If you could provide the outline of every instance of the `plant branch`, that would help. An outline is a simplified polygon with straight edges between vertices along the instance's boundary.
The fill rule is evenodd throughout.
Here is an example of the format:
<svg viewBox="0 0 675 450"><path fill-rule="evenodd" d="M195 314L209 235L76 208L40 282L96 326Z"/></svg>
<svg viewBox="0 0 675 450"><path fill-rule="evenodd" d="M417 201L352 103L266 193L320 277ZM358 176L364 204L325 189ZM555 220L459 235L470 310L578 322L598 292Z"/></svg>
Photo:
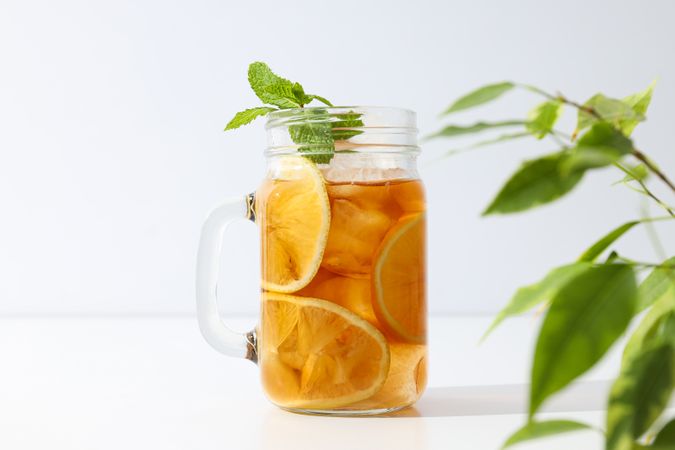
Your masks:
<svg viewBox="0 0 675 450"><path fill-rule="evenodd" d="M636 148L633 147L632 154L639 160L646 165L645 166L664 182L674 193L675 191L675 185L646 155Z"/></svg>
<svg viewBox="0 0 675 450"><path fill-rule="evenodd" d="M675 218L675 211L668 205L657 197L646 185L643 181L635 178L632 179L642 187L642 191L635 189L634 190L641 193L646 195L653 199L656 203L668 212L670 216ZM629 176L633 177L630 171L617 162L613 165L618 168ZM626 186L631 187L627 183Z"/></svg>
<svg viewBox="0 0 675 450"><path fill-rule="evenodd" d="M559 93L554 98L563 103L574 107L581 111L585 112L593 116L599 120L605 120L593 107L581 104L575 101L566 98L563 94Z"/></svg>

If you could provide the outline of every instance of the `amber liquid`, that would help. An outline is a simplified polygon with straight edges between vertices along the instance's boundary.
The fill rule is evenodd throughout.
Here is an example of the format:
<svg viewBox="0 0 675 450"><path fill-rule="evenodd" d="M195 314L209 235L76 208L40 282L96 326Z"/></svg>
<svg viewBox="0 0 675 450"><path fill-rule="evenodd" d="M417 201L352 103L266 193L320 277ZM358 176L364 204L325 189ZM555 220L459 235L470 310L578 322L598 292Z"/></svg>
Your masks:
<svg viewBox="0 0 675 450"><path fill-rule="evenodd" d="M380 412L408 406L418 399L425 388L427 351L426 341L425 242L425 201L422 183L417 180L391 180L375 182L325 184L330 206L330 227L319 269L308 285L290 295L303 298L322 299L344 308L373 325L386 340L390 358L385 380L376 391L347 404L337 403L318 408L303 404L303 395L310 395L309 389L331 390L330 383L340 383L358 387L368 383L358 378L373 375L365 369L367 361L382 355L359 355L365 359L347 370L328 365L323 371L336 370L335 374L322 378L323 387L307 387L302 372L304 361L297 362L264 357L269 354L279 355L282 348L271 348L262 335L259 350L263 384L268 397L277 405L291 409L355 412ZM265 214L276 213L265 206L269 196L275 195L274 180L266 180L267 186L258 191L258 210ZM265 274L273 260L262 247L262 270ZM314 341L322 339L320 328L309 339ZM285 343L286 347L295 345L295 341Z"/></svg>

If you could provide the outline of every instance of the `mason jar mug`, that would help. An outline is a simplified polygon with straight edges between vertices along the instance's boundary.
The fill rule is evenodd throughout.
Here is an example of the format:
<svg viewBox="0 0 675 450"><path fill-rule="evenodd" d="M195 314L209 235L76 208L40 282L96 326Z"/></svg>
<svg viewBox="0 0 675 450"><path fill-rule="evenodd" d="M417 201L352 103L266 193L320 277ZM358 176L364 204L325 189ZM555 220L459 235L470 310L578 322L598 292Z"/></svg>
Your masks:
<svg viewBox="0 0 675 450"><path fill-rule="evenodd" d="M427 360L426 333L426 222L424 189L416 170L417 147L415 114L408 110L375 107L293 108L270 113L267 122L268 143L266 176L255 193L225 202L210 214L203 227L199 249L197 275L197 310L201 331L211 345L226 355L245 357L259 364L263 389L272 403L293 412L352 415L385 413L409 406L419 398L425 388ZM261 264L260 322L256 329L244 335L230 331L219 318L217 303L217 285L222 236L228 224L237 219L250 219L260 230Z"/></svg>

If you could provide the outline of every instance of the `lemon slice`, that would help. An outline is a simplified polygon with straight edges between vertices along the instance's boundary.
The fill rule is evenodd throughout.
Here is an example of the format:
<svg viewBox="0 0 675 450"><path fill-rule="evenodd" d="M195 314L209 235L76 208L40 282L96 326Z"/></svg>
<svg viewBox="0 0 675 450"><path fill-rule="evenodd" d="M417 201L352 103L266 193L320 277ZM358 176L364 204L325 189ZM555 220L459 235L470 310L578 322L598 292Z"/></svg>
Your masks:
<svg viewBox="0 0 675 450"><path fill-rule="evenodd" d="M413 215L405 216L388 232L376 253L373 274L373 309L381 325L388 333L405 342L421 344L426 341L426 304L425 281L425 213Z"/></svg>
<svg viewBox="0 0 675 450"><path fill-rule="evenodd" d="M313 163L302 157L282 157L275 166L275 170L256 193L256 210L260 225L264 265L262 279L262 289L287 293L294 292L306 286L314 276L319 268L326 244L330 223L330 208L323 177L318 169Z"/></svg>
<svg viewBox="0 0 675 450"><path fill-rule="evenodd" d="M333 409L343 407L374 395L384 384L390 366L390 352L384 336L372 325L349 310L325 300L272 293L266 293L263 297L262 309L261 350L260 361L263 384L272 401L283 407L313 409Z"/></svg>

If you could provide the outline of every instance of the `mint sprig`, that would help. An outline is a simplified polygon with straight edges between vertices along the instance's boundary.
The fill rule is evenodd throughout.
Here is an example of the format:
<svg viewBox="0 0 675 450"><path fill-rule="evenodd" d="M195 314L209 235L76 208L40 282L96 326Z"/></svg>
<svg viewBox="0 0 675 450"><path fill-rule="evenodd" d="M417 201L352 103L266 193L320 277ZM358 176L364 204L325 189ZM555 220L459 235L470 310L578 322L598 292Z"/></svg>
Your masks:
<svg viewBox="0 0 675 450"><path fill-rule="evenodd" d="M314 94L306 94L302 85L279 76L272 72L268 65L262 62L255 62L249 65L248 74L248 81L253 91L265 106L250 108L237 113L225 127L225 131L235 129L248 124L258 118L276 110L302 108L313 101L318 101L329 107L333 106L331 102L324 97ZM347 128L362 127L363 123L360 119L361 115L353 112L339 116L337 121L331 119L327 111L319 109L307 110L307 122L289 126L289 133L293 141L299 145L298 150L304 156L317 163L328 163L334 155L335 149L335 141L346 140L361 133L361 131Z"/></svg>

